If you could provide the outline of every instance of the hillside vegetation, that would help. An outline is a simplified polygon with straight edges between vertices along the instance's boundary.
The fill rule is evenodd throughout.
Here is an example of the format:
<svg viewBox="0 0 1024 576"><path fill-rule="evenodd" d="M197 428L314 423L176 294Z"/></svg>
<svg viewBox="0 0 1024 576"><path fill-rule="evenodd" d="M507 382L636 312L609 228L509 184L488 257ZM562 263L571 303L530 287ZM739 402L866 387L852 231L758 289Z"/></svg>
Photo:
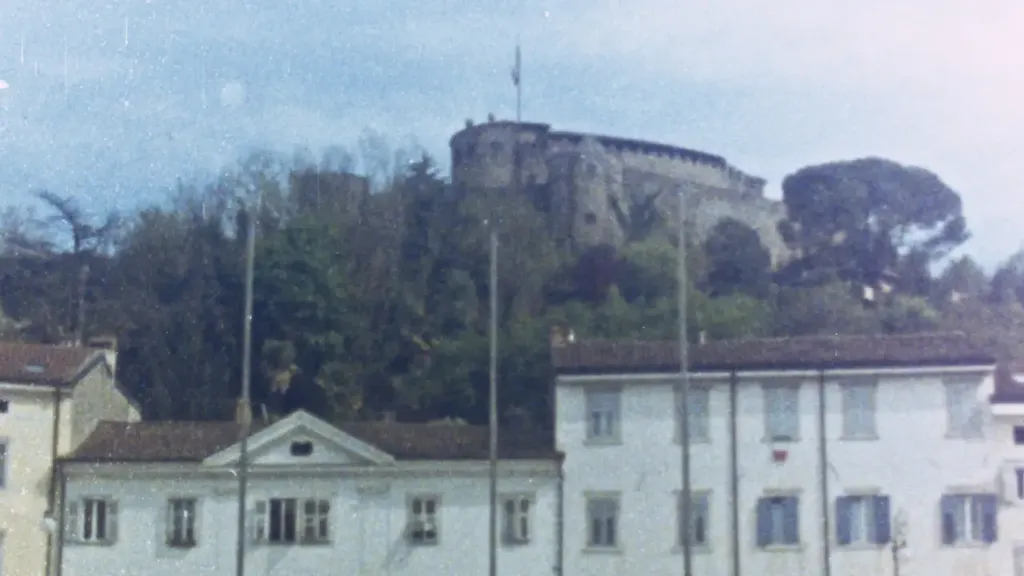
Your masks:
<svg viewBox="0 0 1024 576"><path fill-rule="evenodd" d="M488 222L499 230L500 370L502 418L529 426L546 427L549 413L548 332L553 323L569 324L581 338L675 338L677 233L658 220L638 218L624 248L598 247L584 250L557 241L541 200L449 187L430 157L391 163L383 153L360 163L372 186L361 186L350 161L287 160L265 152L246 159L211 185L178 187L164 205L149 207L130 217L88 212L72 198L41 192L37 204L9 211L2 222L3 244L0 248L0 337L50 343L113 334L120 340L119 378L140 398L147 418L208 419L227 417L239 388L243 290L244 231L251 199L259 194L254 326L254 399L276 413L300 407L328 417L375 418L389 410L406 419L461 418L473 423L487 421ZM776 271L755 231L734 220L723 220L702 245L689 245L690 333L712 339L829 333L891 333L951 328L969 330L1007 356L1020 349L1019 325L1024 317L1024 256L1013 257L990 278L969 258L954 259L937 275L931 271L968 237L959 195L932 173L878 158L802 168L783 182L789 218L780 228L798 258ZM894 288L870 306L855 296L854 286L879 286L888 278Z"/></svg>

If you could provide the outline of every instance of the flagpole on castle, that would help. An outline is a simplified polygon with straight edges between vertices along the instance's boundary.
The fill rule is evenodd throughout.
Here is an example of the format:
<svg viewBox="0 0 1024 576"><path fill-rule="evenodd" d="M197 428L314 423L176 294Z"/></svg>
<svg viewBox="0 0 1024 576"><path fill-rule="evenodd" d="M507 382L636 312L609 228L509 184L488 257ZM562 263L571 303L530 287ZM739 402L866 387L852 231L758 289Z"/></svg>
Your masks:
<svg viewBox="0 0 1024 576"><path fill-rule="evenodd" d="M516 88L516 121L517 123L521 122L521 55L519 39L517 35L517 40L515 54L515 64L512 70L512 78L514 85Z"/></svg>

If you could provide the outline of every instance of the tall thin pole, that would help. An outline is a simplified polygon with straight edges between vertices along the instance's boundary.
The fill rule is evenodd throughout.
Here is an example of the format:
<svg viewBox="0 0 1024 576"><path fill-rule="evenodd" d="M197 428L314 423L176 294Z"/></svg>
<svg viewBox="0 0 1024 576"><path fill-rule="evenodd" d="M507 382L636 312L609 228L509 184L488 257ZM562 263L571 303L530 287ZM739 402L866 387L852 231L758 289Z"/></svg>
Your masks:
<svg viewBox="0 0 1024 576"><path fill-rule="evenodd" d="M497 576L498 500L497 486L498 452L498 416L497 385L498 293L498 272L497 268L498 246L497 228L492 220L490 235L490 361L489 404L489 418L490 492L489 563L489 576Z"/></svg>
<svg viewBox="0 0 1024 576"><path fill-rule="evenodd" d="M253 290L257 209L251 209L247 219L245 277L245 290L243 332L243 348L241 394L238 403L236 418L240 424L240 452L237 477L238 481L236 569L237 576L245 576L246 508L248 465L248 440L251 423L251 367Z"/></svg>
<svg viewBox="0 0 1024 576"><path fill-rule="evenodd" d="M512 77L513 83L516 89L516 119L517 123L521 122L521 73L522 71L520 46L518 36L517 39L515 54L515 63L512 72Z"/></svg>
<svg viewBox="0 0 1024 576"><path fill-rule="evenodd" d="M679 411L680 415L681 461L682 488L681 495L681 530L684 570L684 576L692 576L692 499L690 465L690 437L688 407L689 403L688 338L687 323L688 285L687 280L685 191L679 190L679 216L678 229L679 235L678 258L678 314L679 330L678 338L680 369Z"/></svg>

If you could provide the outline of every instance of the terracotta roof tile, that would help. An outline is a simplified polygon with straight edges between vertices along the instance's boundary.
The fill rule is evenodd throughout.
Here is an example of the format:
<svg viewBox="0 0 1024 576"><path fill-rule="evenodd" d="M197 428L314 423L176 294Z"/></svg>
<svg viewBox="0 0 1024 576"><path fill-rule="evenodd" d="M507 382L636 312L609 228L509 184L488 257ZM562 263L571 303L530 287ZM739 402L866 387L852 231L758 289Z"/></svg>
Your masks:
<svg viewBox="0 0 1024 576"><path fill-rule="evenodd" d="M690 371L768 370L797 369L995 364L994 355L979 343L960 333L923 333L904 335L824 336L716 341L690 347ZM607 373L674 372L679 370L679 349L676 341L582 341L551 348L553 366L557 372L564 374Z"/></svg>
<svg viewBox="0 0 1024 576"><path fill-rule="evenodd" d="M72 385L90 362L102 358L103 351L95 348L32 344L16 342L0 342L0 382L23 384L54 385Z"/></svg>
<svg viewBox="0 0 1024 576"><path fill-rule="evenodd" d="M233 445L239 439L240 427L233 422L214 421L202 422L179 422L101 422L94 431L65 461L112 462L163 462L182 461L197 462ZM489 439L486 427L459 425L436 425L386 422L343 423L339 429L382 450L400 460L475 460L488 458ZM499 451L501 457L511 459L545 459L558 457L550 437L504 434ZM253 434L260 429L254 427Z"/></svg>

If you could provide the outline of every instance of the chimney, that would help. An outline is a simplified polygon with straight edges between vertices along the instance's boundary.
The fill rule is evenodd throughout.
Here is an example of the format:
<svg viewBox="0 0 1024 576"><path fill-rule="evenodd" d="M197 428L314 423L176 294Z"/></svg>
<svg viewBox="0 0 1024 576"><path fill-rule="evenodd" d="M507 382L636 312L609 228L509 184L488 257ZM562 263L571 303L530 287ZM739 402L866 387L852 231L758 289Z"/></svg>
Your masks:
<svg viewBox="0 0 1024 576"><path fill-rule="evenodd" d="M702 345L707 343L707 335L706 331L701 330L698 334L698 343Z"/></svg>
<svg viewBox="0 0 1024 576"><path fill-rule="evenodd" d="M397 420L395 411L384 411L381 416L381 420L384 422L393 423Z"/></svg>
<svg viewBox="0 0 1024 576"><path fill-rule="evenodd" d="M118 342L116 337L110 335L98 336L88 339L87 346L101 350L105 353L106 359L116 381L117 368Z"/></svg>
<svg viewBox="0 0 1024 576"><path fill-rule="evenodd" d="M487 119L488 123L492 123L495 122L495 116L493 113L489 113Z"/></svg>
<svg viewBox="0 0 1024 576"><path fill-rule="evenodd" d="M474 124L472 119L471 118L467 118L465 121L465 128L471 128Z"/></svg>

